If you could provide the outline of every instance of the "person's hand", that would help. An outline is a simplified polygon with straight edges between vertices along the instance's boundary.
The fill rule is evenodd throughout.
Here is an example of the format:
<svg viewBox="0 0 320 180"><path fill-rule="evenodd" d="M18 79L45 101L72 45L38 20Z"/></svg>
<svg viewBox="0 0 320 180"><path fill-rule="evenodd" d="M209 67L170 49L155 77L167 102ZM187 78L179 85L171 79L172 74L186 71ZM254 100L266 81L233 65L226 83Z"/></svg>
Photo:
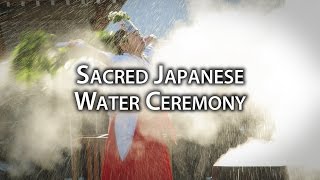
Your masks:
<svg viewBox="0 0 320 180"><path fill-rule="evenodd" d="M76 39L78 40L70 40L68 44L69 47L80 47L85 46L86 43L84 43L86 42L81 39Z"/></svg>
<svg viewBox="0 0 320 180"><path fill-rule="evenodd" d="M154 35L152 34L144 38L144 40L147 46L148 45L152 43L155 43L157 41L157 37Z"/></svg>

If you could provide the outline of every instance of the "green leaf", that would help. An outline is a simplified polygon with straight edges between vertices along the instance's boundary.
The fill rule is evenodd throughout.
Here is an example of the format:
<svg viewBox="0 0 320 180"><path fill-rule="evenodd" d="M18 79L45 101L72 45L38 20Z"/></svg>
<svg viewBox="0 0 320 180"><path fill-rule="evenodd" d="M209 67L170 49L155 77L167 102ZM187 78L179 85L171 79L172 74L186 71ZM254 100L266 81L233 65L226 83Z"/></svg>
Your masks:
<svg viewBox="0 0 320 180"><path fill-rule="evenodd" d="M122 20L130 20L130 17L126 12L122 11L111 11L108 16L108 19L114 23L120 22Z"/></svg>

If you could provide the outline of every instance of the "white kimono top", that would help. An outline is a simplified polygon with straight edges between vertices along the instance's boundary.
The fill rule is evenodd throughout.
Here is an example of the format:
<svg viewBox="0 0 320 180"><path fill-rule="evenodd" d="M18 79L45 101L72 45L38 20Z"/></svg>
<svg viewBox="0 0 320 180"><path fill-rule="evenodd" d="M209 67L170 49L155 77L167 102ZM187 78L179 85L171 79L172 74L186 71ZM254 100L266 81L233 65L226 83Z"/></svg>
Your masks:
<svg viewBox="0 0 320 180"><path fill-rule="evenodd" d="M121 160L124 160L127 155L132 144L134 134L138 118L138 113L136 112L118 112L116 113L115 122L115 130L116 142L118 150ZM144 55L145 59L144 59L125 53L121 55L114 55L111 59L114 64L120 64L124 63L125 64L128 62L138 65L140 67L144 67L149 68L150 64L146 59L150 58L152 54L152 48L151 46L147 46L144 51Z"/></svg>

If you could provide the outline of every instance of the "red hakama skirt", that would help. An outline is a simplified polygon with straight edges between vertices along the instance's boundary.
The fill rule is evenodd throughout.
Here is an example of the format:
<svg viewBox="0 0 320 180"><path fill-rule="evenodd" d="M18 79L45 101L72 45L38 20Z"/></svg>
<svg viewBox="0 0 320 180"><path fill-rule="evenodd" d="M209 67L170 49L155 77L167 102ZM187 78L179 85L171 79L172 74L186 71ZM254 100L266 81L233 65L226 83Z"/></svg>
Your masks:
<svg viewBox="0 0 320 180"><path fill-rule="evenodd" d="M109 136L106 144L105 159L102 171L102 180L173 180L169 152L165 143L155 136L146 134L150 133L155 134L161 134L163 129L170 128L173 126L168 125L169 120L167 115L161 114L152 119L151 123L153 128L150 128L150 125L145 125L143 117L143 115L139 115L134 134L131 146L125 159L121 160L116 143L115 128L115 116L110 118L109 131ZM151 130L144 133L143 127Z"/></svg>

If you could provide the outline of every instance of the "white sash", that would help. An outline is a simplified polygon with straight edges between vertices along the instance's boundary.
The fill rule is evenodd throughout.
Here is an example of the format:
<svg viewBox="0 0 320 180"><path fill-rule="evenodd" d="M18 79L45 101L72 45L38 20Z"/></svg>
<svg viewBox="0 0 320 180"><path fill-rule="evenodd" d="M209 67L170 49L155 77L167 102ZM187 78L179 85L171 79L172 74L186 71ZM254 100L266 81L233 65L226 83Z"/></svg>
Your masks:
<svg viewBox="0 0 320 180"><path fill-rule="evenodd" d="M116 114L115 121L115 128L116 142L119 154L122 161L124 160L128 153L132 143L135 130L138 117L138 113L120 112Z"/></svg>

